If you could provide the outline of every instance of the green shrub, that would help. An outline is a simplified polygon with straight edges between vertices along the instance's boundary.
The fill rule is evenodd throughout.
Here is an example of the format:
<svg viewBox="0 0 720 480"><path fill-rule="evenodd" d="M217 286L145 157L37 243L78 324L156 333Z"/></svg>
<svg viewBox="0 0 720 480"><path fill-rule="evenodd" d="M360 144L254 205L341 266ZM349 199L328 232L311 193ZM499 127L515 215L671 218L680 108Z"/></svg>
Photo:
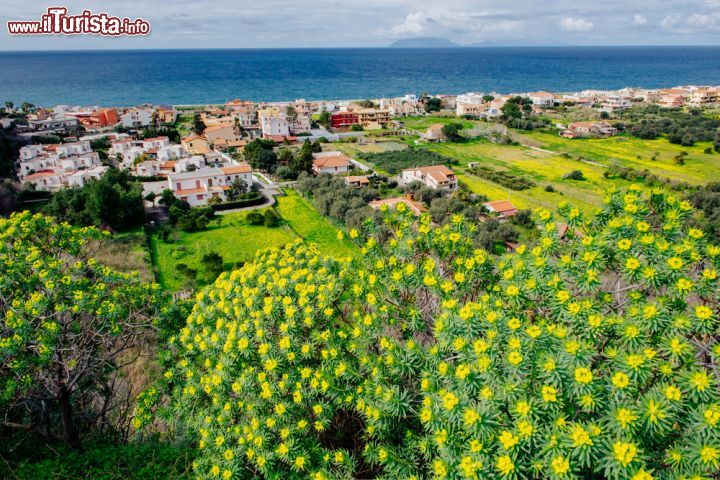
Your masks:
<svg viewBox="0 0 720 480"><path fill-rule="evenodd" d="M579 170L574 170L564 175L563 174L563 178L571 180L582 181L586 180L585 179L583 172Z"/></svg>
<svg viewBox="0 0 720 480"><path fill-rule="evenodd" d="M720 404L718 400L718 312L720 248L706 243L703 232L688 226L693 210L690 204L657 191L648 194L635 187L610 194L604 211L587 221L579 210L561 203L557 220L546 209L535 212L541 238L535 247L522 246L497 260L470 242L474 225L458 215L441 227L433 226L429 214L416 219L400 203L394 212L382 210L383 231L372 223L349 234L362 244L363 257L351 263L320 258L316 250L297 242L284 251L269 250L198 295L196 308L171 346L165 376L171 403L160 411L181 419L185 427L197 434L200 453L195 470L201 478L436 478L651 479L710 478L720 469ZM562 239L558 236L558 220L569 226Z"/></svg>

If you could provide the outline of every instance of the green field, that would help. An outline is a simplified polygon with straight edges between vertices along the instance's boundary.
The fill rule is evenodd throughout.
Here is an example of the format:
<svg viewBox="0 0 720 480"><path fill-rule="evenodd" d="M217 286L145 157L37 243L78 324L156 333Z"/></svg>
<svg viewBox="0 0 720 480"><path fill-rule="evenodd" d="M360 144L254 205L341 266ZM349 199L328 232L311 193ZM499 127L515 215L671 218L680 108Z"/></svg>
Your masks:
<svg viewBox="0 0 720 480"><path fill-rule="evenodd" d="M323 254L339 258L357 255L358 249L348 240L338 240L336 227L327 219L318 213L311 204L294 190L287 190L285 196L279 197L276 208L285 221L277 228L250 225L245 221L246 211L219 216L219 223L214 222L204 231L190 233L178 231L172 234L170 242L163 242L157 234L151 237L150 245L159 283L171 291L178 291L192 286L184 275L176 268L181 263L200 272L197 278L201 279L203 271L201 264L202 256L213 251L222 256L226 269L231 269L240 262L245 262L252 259L257 251L273 247L281 247L297 238L301 238L312 243L316 243Z"/></svg>
<svg viewBox="0 0 720 480"><path fill-rule="evenodd" d="M309 242L317 244L321 252L329 256L339 258L356 256L360 252L348 239L337 240L337 232L338 228L333 225L330 220L323 216L304 198L296 190L285 190L286 196L278 197L277 209L289 227L302 238Z"/></svg>
<svg viewBox="0 0 720 480"><path fill-rule="evenodd" d="M606 139L566 139L553 134L540 132L532 132L522 135L540 141L544 148L601 163L608 166L616 163L640 170L647 169L659 176L695 184L702 184L720 178L720 154L715 153L709 154L704 153L705 148L713 146L708 142L698 143L690 147L673 144L663 138L652 140L644 140L623 135ZM679 165L674 162L674 157L684 151L688 153L684 165ZM654 155L657 160L651 160Z"/></svg>
<svg viewBox="0 0 720 480"><path fill-rule="evenodd" d="M186 277L175 268L181 262L189 267L201 271L200 261L203 255L214 251L221 255L227 268L231 268L234 264L252 259L258 250L273 247L280 247L298 237L288 228L283 226L273 228L249 225L245 220L245 212L222 215L219 224L213 223L205 231L189 233L177 231L177 242L165 243L156 234L151 237L152 256L156 266L159 283L172 292L186 288Z"/></svg>
<svg viewBox="0 0 720 480"><path fill-rule="evenodd" d="M511 130L508 134L525 145L500 145L481 140L473 140L463 143L419 144L418 148L426 148L459 160L462 166L454 167L459 177L472 191L486 195L491 199L509 199L522 209L540 206L554 208L563 200L570 201L587 213L595 211L600 205L604 191L611 186L626 186L628 182L616 179L606 179L603 175L607 168L614 165L649 171L663 178L695 184L703 184L720 178L720 154L703 152L711 143L699 143L689 148L669 143L666 139L644 140L622 135L607 139L566 139L549 132L520 132ZM538 186L522 191L514 191L492 182L472 175L465 166L472 161L499 170L506 170L534 181ZM409 128L423 129L434 123L449 123L453 118L429 116L402 119ZM474 129L502 128L498 124L461 120L467 131ZM567 180L562 177L573 170L582 170L586 181ZM677 164L674 158L683 151L687 153L684 166ZM547 192L543 189L550 184L557 192Z"/></svg>
<svg viewBox="0 0 720 480"><path fill-rule="evenodd" d="M472 128L477 122L460 118L453 116L422 116L418 117L403 117L396 119L399 121L404 123L407 128L417 130L424 132L429 126L436 124L461 123L464 128Z"/></svg>

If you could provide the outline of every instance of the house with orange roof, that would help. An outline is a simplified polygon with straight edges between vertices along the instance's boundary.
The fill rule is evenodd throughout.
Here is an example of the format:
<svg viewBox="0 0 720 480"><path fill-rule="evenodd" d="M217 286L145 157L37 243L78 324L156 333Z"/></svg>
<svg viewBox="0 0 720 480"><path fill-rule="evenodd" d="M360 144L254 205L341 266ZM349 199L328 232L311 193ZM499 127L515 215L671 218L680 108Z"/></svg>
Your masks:
<svg viewBox="0 0 720 480"><path fill-rule="evenodd" d="M233 123L227 123L225 124L220 124L207 127L204 132L204 136L211 145L219 144L224 145L231 141L237 141L242 139L238 128Z"/></svg>
<svg viewBox="0 0 720 480"><path fill-rule="evenodd" d="M412 193L408 193L403 197L398 197L375 200L368 203L371 208L375 210L380 210L383 208L390 208L395 209L400 204L404 204L407 209L412 212L415 216L419 216L427 210L420 202L415 201Z"/></svg>
<svg viewBox="0 0 720 480"><path fill-rule="evenodd" d="M188 153L200 155L210 153L210 146L208 141L205 137L193 134L181 138L181 144Z"/></svg>
<svg viewBox="0 0 720 480"><path fill-rule="evenodd" d="M444 165L435 165L406 169L403 170L400 176L400 183L406 185L418 181L433 189L438 189L453 190L457 188L457 178L453 171Z"/></svg>
<svg viewBox="0 0 720 480"><path fill-rule="evenodd" d="M483 207L491 214L492 214L499 220L505 220L513 216L518 213L517 208L508 200L497 200L483 203Z"/></svg>
<svg viewBox="0 0 720 480"><path fill-rule="evenodd" d="M325 152L313 153L313 171L317 174L324 173L333 174L348 173L352 167L351 158L339 151L331 151L329 152Z"/></svg>
<svg viewBox="0 0 720 480"><path fill-rule="evenodd" d="M354 187L356 188L368 186L370 185L370 179L366 176L345 176L345 182L346 186L350 187Z"/></svg>

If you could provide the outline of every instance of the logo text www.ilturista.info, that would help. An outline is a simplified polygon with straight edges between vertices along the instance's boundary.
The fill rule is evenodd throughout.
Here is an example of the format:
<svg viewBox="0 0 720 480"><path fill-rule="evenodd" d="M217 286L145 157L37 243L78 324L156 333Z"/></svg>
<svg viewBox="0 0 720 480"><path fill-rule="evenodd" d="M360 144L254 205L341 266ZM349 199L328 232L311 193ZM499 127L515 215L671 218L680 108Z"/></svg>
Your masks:
<svg viewBox="0 0 720 480"><path fill-rule="evenodd" d="M80 15L68 15L68 7L49 7L39 20L31 21L7 21L8 34L15 35L74 35L83 34L107 36L146 35L150 33L150 23L141 18L133 19L116 17L103 13L94 13L85 9Z"/></svg>

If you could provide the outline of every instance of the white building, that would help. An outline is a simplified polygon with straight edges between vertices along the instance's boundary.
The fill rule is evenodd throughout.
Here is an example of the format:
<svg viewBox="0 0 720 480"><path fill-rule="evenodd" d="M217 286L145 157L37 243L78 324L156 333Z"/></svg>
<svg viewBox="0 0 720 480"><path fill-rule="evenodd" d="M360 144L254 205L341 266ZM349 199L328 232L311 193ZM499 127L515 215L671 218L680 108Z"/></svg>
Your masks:
<svg viewBox="0 0 720 480"><path fill-rule="evenodd" d="M405 185L418 181L433 189L438 189L453 190L457 188L457 178L453 171L443 165L428 166L408 169L403 170L401 174L400 182Z"/></svg>
<svg viewBox="0 0 720 480"><path fill-rule="evenodd" d="M552 93L548 92L541 91L539 92L531 92L526 95L533 103L533 105L543 108L545 108L554 106L555 101L555 97Z"/></svg>
<svg viewBox="0 0 720 480"><path fill-rule="evenodd" d="M290 135L290 125L285 114L281 112L279 108L267 108L258 112L258 116L262 133L264 137L284 136L286 137Z"/></svg>
<svg viewBox="0 0 720 480"><path fill-rule="evenodd" d="M27 145L20 149L17 170L19 178L23 180L30 174L43 171L58 172L70 172L80 169L87 169L101 165L98 153L92 151L89 140L64 144Z"/></svg>
<svg viewBox="0 0 720 480"><path fill-rule="evenodd" d="M340 174L349 172L352 166L351 158L339 151L331 151L327 152L313 153L313 171L317 174L323 173L334 174Z"/></svg>
<svg viewBox="0 0 720 480"><path fill-rule="evenodd" d="M82 187L90 181L100 179L110 168L106 166L97 166L90 169L84 170L79 170L67 176L67 185L73 187Z"/></svg>
<svg viewBox="0 0 720 480"><path fill-rule="evenodd" d="M157 153L156 154L157 160L163 162L173 160L186 157L187 153L182 145L175 144L177 145L168 145L157 149Z"/></svg>
<svg viewBox="0 0 720 480"><path fill-rule="evenodd" d="M226 200L226 191L235 180L239 179L247 184L248 190L252 184L252 171L249 164L242 163L219 168L211 167L183 173L172 173L168 175L168 186L178 198L187 202L192 206L199 206L206 205L210 199L214 197Z"/></svg>
<svg viewBox="0 0 720 480"><path fill-rule="evenodd" d="M139 128L151 125L153 122L153 111L149 109L139 108L132 108L119 117L124 128Z"/></svg>

